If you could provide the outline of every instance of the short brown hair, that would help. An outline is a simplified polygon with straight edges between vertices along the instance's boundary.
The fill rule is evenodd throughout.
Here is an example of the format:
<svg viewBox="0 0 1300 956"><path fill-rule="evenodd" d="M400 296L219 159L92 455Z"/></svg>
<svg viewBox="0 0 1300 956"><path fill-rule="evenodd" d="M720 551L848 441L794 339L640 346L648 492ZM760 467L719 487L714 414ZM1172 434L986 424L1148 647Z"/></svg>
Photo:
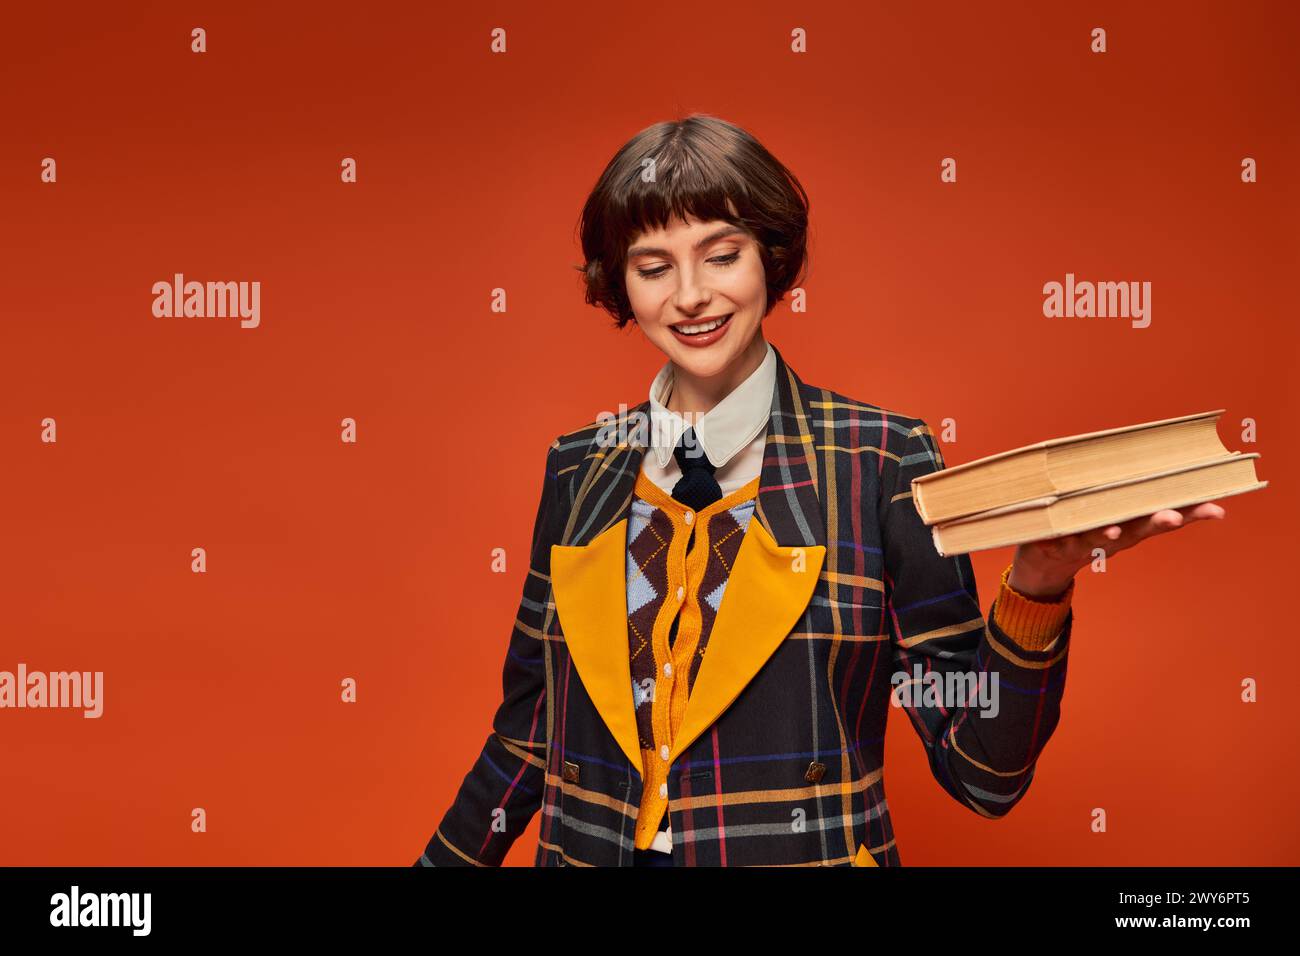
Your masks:
<svg viewBox="0 0 1300 956"><path fill-rule="evenodd" d="M808 196L795 176L746 130L716 117L696 113L679 120L659 122L634 135L610 160L584 205L578 228L586 263L578 268L586 285L586 303L605 308L621 328L634 318L625 287L626 252L633 238L650 227L665 228L672 217L725 221L746 228L757 242L766 277L768 313L807 273ZM654 160L654 181L643 181L643 160Z"/></svg>

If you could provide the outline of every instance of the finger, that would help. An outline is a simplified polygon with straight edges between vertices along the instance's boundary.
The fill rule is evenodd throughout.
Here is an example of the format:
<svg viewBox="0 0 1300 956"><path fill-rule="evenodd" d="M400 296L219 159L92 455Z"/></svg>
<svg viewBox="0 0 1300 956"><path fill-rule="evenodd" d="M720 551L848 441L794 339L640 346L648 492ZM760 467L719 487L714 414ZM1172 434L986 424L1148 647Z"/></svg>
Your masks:
<svg viewBox="0 0 1300 956"><path fill-rule="evenodd" d="M1109 525L1096 530L1090 534L1089 547L1102 547L1107 556L1117 553L1162 530L1170 530L1176 526L1173 522L1182 522L1182 517L1177 511L1163 511L1151 515L1141 516L1116 524Z"/></svg>
<svg viewBox="0 0 1300 956"><path fill-rule="evenodd" d="M1226 510L1213 502L1205 502L1178 509L1162 509L1138 521L1145 521L1145 525L1139 528L1137 540L1178 529L1194 521L1206 519L1222 519L1226 514Z"/></svg>
<svg viewBox="0 0 1300 956"><path fill-rule="evenodd" d="M1189 520L1183 511L1174 509L1163 509L1148 516L1148 522L1150 533L1159 533L1180 527Z"/></svg>
<svg viewBox="0 0 1300 956"><path fill-rule="evenodd" d="M1217 519L1223 519L1226 515L1226 510L1220 505L1214 502L1204 502L1184 509L1180 509L1188 520Z"/></svg>
<svg viewBox="0 0 1300 956"><path fill-rule="evenodd" d="M1221 506L1212 502L1205 502L1178 509L1167 509L1154 513L1151 517L1159 531L1172 530L1197 520L1212 519L1222 519L1226 514L1226 510Z"/></svg>
<svg viewBox="0 0 1300 956"><path fill-rule="evenodd" d="M1100 548L1108 556L1128 546L1125 538L1134 539L1130 521L1122 524L1113 524L1081 533L1077 536L1083 551L1090 555L1096 548Z"/></svg>

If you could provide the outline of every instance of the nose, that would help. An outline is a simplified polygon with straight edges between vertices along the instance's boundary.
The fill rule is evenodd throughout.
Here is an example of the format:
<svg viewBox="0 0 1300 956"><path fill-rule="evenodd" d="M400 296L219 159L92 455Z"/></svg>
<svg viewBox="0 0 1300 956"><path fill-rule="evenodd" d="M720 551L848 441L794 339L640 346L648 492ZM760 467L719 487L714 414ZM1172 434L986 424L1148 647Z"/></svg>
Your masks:
<svg viewBox="0 0 1300 956"><path fill-rule="evenodd" d="M711 299L711 291L707 286L703 272L688 265L679 270L680 279L675 296L675 304L681 312L691 315L704 309Z"/></svg>

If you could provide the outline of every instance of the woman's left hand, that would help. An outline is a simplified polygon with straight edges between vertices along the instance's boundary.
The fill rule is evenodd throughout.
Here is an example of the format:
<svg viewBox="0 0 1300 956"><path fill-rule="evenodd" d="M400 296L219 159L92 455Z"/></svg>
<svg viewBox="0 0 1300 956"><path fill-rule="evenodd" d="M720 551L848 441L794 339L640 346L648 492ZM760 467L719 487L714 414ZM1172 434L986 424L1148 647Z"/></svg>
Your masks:
<svg viewBox="0 0 1300 956"><path fill-rule="evenodd" d="M1094 559L1093 549L1102 548L1108 557L1153 536L1184 527L1196 520L1225 518L1226 510L1215 502L1205 502L1179 509L1167 509L1126 521L1074 534L1024 543L1017 546L1008 584L1022 594L1038 600L1053 601L1063 596L1075 574Z"/></svg>

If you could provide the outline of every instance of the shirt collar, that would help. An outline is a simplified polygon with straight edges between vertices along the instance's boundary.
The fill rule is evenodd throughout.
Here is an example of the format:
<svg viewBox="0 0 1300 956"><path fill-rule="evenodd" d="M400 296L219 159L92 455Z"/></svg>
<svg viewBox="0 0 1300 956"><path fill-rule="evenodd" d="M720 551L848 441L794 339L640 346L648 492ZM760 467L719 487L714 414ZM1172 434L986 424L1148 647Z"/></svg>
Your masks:
<svg viewBox="0 0 1300 956"><path fill-rule="evenodd" d="M750 442L766 427L770 418L772 397L776 376L775 352L768 342L766 354L759 366L720 402L693 422L698 442L714 467L721 467ZM651 447L661 468L666 467L683 432L692 425L679 413L668 410L662 403L673 381L674 365L669 361L659 370L651 384L649 396L651 411Z"/></svg>

